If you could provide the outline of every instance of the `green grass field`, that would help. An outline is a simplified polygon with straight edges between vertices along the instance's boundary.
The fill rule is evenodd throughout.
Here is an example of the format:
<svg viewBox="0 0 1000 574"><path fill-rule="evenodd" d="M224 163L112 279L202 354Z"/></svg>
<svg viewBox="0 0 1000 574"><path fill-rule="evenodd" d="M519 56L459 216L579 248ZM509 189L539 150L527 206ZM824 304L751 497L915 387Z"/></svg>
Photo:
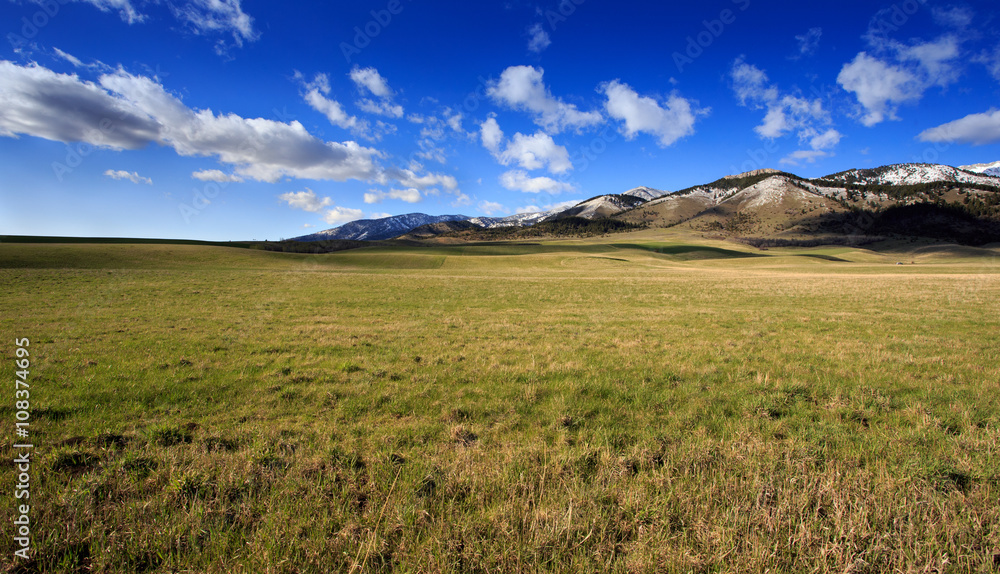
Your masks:
<svg viewBox="0 0 1000 574"><path fill-rule="evenodd" d="M5 378L14 377L14 338L31 339L33 562L13 558L14 392L0 405L2 522L0 566L11 572L204 572L208 573L451 572L998 572L1000 556L1000 250L913 244L758 251L741 245L680 237L653 230L581 241L363 249L323 255L299 255L200 245L0 244L0 327Z"/></svg>

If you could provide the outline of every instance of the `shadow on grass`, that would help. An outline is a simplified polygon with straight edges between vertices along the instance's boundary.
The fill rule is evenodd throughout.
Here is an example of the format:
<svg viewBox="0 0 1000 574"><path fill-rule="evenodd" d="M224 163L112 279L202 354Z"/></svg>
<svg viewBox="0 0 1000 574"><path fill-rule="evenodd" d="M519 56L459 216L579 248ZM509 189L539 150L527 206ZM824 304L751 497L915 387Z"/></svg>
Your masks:
<svg viewBox="0 0 1000 574"><path fill-rule="evenodd" d="M768 257L768 255L758 254L709 246L697 245L668 245L630 244L614 244L610 246L622 249L638 249L675 257L684 260L707 259L726 259Z"/></svg>

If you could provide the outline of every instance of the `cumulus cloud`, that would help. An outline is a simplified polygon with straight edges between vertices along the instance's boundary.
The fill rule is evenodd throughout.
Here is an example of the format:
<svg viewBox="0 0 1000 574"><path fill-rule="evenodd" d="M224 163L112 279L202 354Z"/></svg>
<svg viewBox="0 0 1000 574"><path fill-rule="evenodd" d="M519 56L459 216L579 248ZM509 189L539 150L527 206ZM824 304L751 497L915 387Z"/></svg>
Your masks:
<svg viewBox="0 0 1000 574"><path fill-rule="evenodd" d="M141 176L136 172L130 172L123 170L113 170L109 169L104 172L104 176L117 180L127 180L137 184L143 184L152 185L152 181L150 178Z"/></svg>
<svg viewBox="0 0 1000 574"><path fill-rule="evenodd" d="M610 117L623 121L624 125L621 130L627 139L632 139L639 133L647 133L657 137L661 146L666 147L686 136L693 134L697 114L705 114L709 110L698 110L693 108L690 101L673 93L662 103L650 97L640 95L628 85L615 80L602 85L600 89L607 97L605 107Z"/></svg>
<svg viewBox="0 0 1000 574"><path fill-rule="evenodd" d="M96 146L114 149L141 149L159 137L162 128L155 119L119 98L114 97L101 87L91 82L82 81L75 75L60 74L36 65L22 67L9 61L0 61L0 136L15 137L19 134L30 135L61 142L86 142Z"/></svg>
<svg viewBox="0 0 1000 574"><path fill-rule="evenodd" d="M512 66L504 70L499 80L490 83L486 92L494 101L516 110L526 111L534 115L535 123L550 133L557 133L566 129L580 130L600 123L603 119L599 112L581 112L575 105L567 103L553 96L543 82L544 70L530 66Z"/></svg>
<svg viewBox="0 0 1000 574"><path fill-rule="evenodd" d="M245 118L232 114L217 114L209 109L197 110L189 108L157 82L147 77L133 75L121 70L100 76L98 84L82 81L75 75L59 74L40 66L23 67L3 60L0 64L0 136L24 134L62 142L82 142L114 149L139 149L153 142L170 147L183 156L215 157L220 162L234 166L236 176L273 183L283 177L343 181L349 179L371 180L380 173L375 160L381 153L353 142L325 142L313 136L297 121L287 123L259 118Z"/></svg>
<svg viewBox="0 0 1000 574"><path fill-rule="evenodd" d="M935 9L934 14L940 24L953 28L953 31L932 41L914 41L908 44L889 38L883 24L885 15L881 13L873 19L865 36L869 49L858 53L852 61L844 64L838 76L838 84L847 91L855 94L861 109L858 115L862 124L870 127L887 120L898 120L897 112L901 104L918 101L927 90L935 86L946 87L959 79L963 60L959 33L970 21L971 15L966 9L957 8L947 10Z"/></svg>
<svg viewBox="0 0 1000 574"><path fill-rule="evenodd" d="M292 208L314 213L319 213L325 208L333 204L332 198L326 197L320 199L315 192L307 187L304 191L292 192L287 192L280 195L279 199L285 202Z"/></svg>
<svg viewBox="0 0 1000 574"><path fill-rule="evenodd" d="M393 92L384 77L382 77L374 67L364 68L354 67L351 71L349 75L352 81L357 85L359 89L366 90L376 96L383 98L388 98L392 96Z"/></svg>
<svg viewBox="0 0 1000 574"><path fill-rule="evenodd" d="M541 131L531 135L516 133L510 141L504 143L504 134L497 122L495 117L491 116L480 125L480 141L501 165L507 166L514 164L529 170L541 169L547 167L551 173L563 173L573 168L567 149L555 143L552 137Z"/></svg>
<svg viewBox="0 0 1000 574"><path fill-rule="evenodd" d="M810 139L810 145L815 150L823 150L832 148L836 146L842 138L842 134L834 129L830 129L820 134L816 135Z"/></svg>
<svg viewBox="0 0 1000 574"><path fill-rule="evenodd" d="M499 179L502 186L509 190L530 193L542 193L557 194L566 191L572 191L573 187L570 184L558 181L548 177L530 177L524 170L512 170L502 174Z"/></svg>
<svg viewBox="0 0 1000 574"><path fill-rule="evenodd" d="M889 64L869 55L865 52L860 52L851 63L844 65L837 78L838 83L847 91L854 93L865 111L861 119L862 124L869 127L876 125L887 119L893 120L898 119L896 113L900 104L919 99L922 95L925 88L919 80L911 71Z"/></svg>
<svg viewBox="0 0 1000 574"><path fill-rule="evenodd" d="M192 178L202 181L207 181L221 183L236 183L245 181L240 177L235 175L223 173L221 170L213 169L203 170L192 173Z"/></svg>
<svg viewBox="0 0 1000 574"><path fill-rule="evenodd" d="M975 145L982 145L1000 143L1000 110L992 109L984 113L971 114L957 120L923 131L918 137L922 142L968 143Z"/></svg>
<svg viewBox="0 0 1000 574"><path fill-rule="evenodd" d="M477 208L483 213L488 216L492 216L498 213L506 213L507 211L506 207L499 203L483 200L478 203Z"/></svg>
<svg viewBox="0 0 1000 574"><path fill-rule="evenodd" d="M363 211L359 209L347 208L338 206L326 211L322 218L327 224L334 225L339 225L363 218Z"/></svg>
<svg viewBox="0 0 1000 574"><path fill-rule="evenodd" d="M442 187L451 192L457 192L458 188L457 180L453 176L441 174L429 173L418 175L414 169L406 169L394 168L386 171L386 178L399 182L405 188L415 188L419 190L424 190L438 186Z"/></svg>
<svg viewBox="0 0 1000 574"><path fill-rule="evenodd" d="M503 132L500 128L495 118L491 116L480 125L480 137L482 145L494 155L499 155L504 136Z"/></svg>
<svg viewBox="0 0 1000 574"><path fill-rule="evenodd" d="M565 147L556 144L550 136L542 132L538 132L532 135L525 135L517 132L500 155L498 159L502 165L509 165L515 163L521 167L530 170L541 169L547 166L550 173L563 173L573 168L568 153Z"/></svg>
<svg viewBox="0 0 1000 574"><path fill-rule="evenodd" d="M364 202L367 204L373 204L380 203L386 199L400 200L409 203L417 203L421 201L422 197L420 191L414 188L406 189L392 189L388 192L375 189L370 190L364 194Z"/></svg>
<svg viewBox="0 0 1000 574"><path fill-rule="evenodd" d="M551 44L551 40L548 34L543 27L541 23L536 23L528 29L529 38L528 49L533 52L538 53L542 52Z"/></svg>
<svg viewBox="0 0 1000 574"><path fill-rule="evenodd" d="M814 54L818 47L822 36L822 27L809 28L807 32L801 35L796 35L795 38L799 45L799 52L792 59L796 59L808 56Z"/></svg>

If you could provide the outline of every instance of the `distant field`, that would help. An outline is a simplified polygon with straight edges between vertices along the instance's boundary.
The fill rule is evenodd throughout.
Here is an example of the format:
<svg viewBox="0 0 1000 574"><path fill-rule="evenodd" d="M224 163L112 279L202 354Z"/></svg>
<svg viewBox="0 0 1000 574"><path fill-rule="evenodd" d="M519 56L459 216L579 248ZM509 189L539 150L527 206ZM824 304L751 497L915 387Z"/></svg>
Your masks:
<svg viewBox="0 0 1000 574"><path fill-rule="evenodd" d="M14 337L31 339L34 563L12 561L13 497L1 504L0 567L10 572L730 572L997 572L1000 559L1000 251L919 243L758 251L747 246L649 231L576 241L360 249L324 255L285 254L207 245L0 243L0 300L5 377L14 375ZM0 402L0 492L14 492L14 398Z"/></svg>

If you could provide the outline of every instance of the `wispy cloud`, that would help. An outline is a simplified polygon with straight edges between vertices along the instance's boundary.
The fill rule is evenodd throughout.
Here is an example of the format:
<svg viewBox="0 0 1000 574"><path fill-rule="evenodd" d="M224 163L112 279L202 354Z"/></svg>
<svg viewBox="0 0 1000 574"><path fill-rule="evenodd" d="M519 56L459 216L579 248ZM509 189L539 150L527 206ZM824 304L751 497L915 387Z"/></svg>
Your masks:
<svg viewBox="0 0 1000 574"><path fill-rule="evenodd" d="M235 175L223 173L221 170L213 169L203 170L192 173L192 178L203 181L222 183L236 183L245 181L240 177Z"/></svg>
<svg viewBox="0 0 1000 574"><path fill-rule="evenodd" d="M109 169L104 172L104 176L117 180L127 180L137 184L143 184L152 185L152 181L150 178L141 176L136 172L130 172L123 170L113 170Z"/></svg>
<svg viewBox="0 0 1000 574"><path fill-rule="evenodd" d="M822 35L822 27L809 28L807 32L801 35L796 35L795 38L798 43L799 49L798 53L793 56L792 59L798 59L813 55L816 51L819 45Z"/></svg>
<svg viewBox="0 0 1000 574"><path fill-rule="evenodd" d="M376 204L388 199L398 200L410 203L417 203L422 200L422 196L419 190L415 188L409 188L407 189L391 189L387 192L375 189L370 190L364 194L364 202L367 204Z"/></svg>
<svg viewBox="0 0 1000 574"><path fill-rule="evenodd" d="M541 23L536 23L528 29L529 38L528 45L528 49L533 52L539 53L545 50L551 43L551 39Z"/></svg>
<svg viewBox="0 0 1000 574"><path fill-rule="evenodd" d="M837 146L843 135L832 127L832 119L820 98L808 99L797 93L782 93L778 86L771 83L764 71L749 63L741 56L734 61L730 74L733 90L739 104L752 110L766 110L762 123L753 129L761 138L774 139L795 133L801 145L808 145L810 149L796 151L782 159L779 163L797 165L802 159L811 163L820 158L832 155L829 150Z"/></svg>

